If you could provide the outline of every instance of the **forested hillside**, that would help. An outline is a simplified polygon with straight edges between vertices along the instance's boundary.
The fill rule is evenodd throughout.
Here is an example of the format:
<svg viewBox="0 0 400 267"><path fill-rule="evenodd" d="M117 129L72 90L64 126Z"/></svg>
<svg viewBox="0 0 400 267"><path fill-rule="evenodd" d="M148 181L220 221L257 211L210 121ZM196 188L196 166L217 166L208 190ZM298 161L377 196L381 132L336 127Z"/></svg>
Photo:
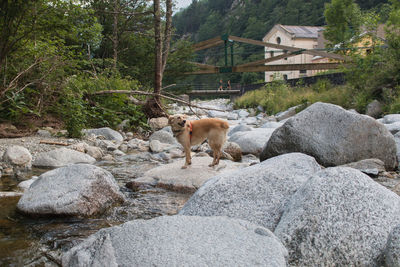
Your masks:
<svg viewBox="0 0 400 267"><path fill-rule="evenodd" d="M195 42L206 40L224 34L259 40L276 24L297 25L318 26L325 25L324 10L325 4L331 2L330 0L213 0L193 0L192 4L174 15L173 22L178 38L185 38ZM245 62L263 58L263 48L249 45L235 45L235 62L239 64ZM383 15L380 16L384 21L387 17L389 5L387 0L357 0L356 3L360 6L361 10L372 10ZM223 51L220 47L219 49L209 49L198 56L196 61L211 64L222 64ZM235 74L225 75L226 79L230 79L236 82L252 83L262 79L262 74L247 73L245 74ZM213 79L213 77L201 78L194 78L199 82L206 79Z"/></svg>

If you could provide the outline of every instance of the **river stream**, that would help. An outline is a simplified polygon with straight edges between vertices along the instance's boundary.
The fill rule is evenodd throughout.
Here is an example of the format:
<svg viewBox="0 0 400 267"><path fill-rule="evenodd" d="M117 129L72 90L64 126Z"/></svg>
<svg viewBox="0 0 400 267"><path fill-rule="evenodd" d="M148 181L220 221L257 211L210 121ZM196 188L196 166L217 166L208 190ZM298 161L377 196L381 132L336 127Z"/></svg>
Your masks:
<svg viewBox="0 0 400 267"><path fill-rule="evenodd" d="M191 195L168 191L164 189L151 187L143 187L133 191L125 187L126 183L139 176L148 170L157 166L157 162L139 160L134 161L122 158L114 162L98 162L97 165L111 172L114 176L127 200L124 204L111 208L103 214L92 218L80 218L58 217L36 218L28 217L18 213L16 208L19 198L0 198L0 266L59 266L61 254L87 237L102 228L113 226L135 219L149 219L159 216L176 214ZM4 176L0 180L0 191L12 192L17 190L18 183L29 178L33 175L39 175L48 170L34 169L22 179ZM140 157L133 158L140 159Z"/></svg>

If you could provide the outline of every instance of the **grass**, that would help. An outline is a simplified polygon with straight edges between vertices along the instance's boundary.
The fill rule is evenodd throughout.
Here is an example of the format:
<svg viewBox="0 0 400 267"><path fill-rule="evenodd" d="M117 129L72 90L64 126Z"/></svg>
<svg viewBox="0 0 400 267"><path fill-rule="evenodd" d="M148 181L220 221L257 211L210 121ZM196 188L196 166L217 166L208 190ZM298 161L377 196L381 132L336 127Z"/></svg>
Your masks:
<svg viewBox="0 0 400 267"><path fill-rule="evenodd" d="M338 86L334 87L328 80L321 80L311 86L302 86L292 87L282 82L277 82L271 83L261 89L248 92L235 101L235 108L248 108L262 106L267 114L275 114L278 112L286 110L291 107L302 104L307 106L316 102L322 102L335 104L347 108L353 107L353 94L351 88L344 86Z"/></svg>

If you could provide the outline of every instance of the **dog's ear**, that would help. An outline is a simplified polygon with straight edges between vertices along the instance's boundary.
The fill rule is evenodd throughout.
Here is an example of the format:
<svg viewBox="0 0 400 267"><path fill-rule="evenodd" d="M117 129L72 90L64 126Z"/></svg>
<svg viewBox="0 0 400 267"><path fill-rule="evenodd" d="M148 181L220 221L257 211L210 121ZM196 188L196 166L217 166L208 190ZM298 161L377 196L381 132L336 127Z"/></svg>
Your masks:
<svg viewBox="0 0 400 267"><path fill-rule="evenodd" d="M174 118L173 116L169 116L168 119L168 124L171 125Z"/></svg>

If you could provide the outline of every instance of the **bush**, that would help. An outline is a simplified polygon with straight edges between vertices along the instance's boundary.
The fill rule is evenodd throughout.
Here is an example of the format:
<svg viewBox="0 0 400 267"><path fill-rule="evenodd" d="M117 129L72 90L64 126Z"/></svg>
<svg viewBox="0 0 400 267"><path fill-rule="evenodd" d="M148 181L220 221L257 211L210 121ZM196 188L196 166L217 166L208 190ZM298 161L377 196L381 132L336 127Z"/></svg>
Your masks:
<svg viewBox="0 0 400 267"><path fill-rule="evenodd" d="M268 114L274 114L278 112L283 111L291 107L298 105L303 105L303 107L316 102L323 102L336 104L347 108L352 107L352 91L346 86L333 87L329 81L325 80L321 80L312 86L303 86L291 87L283 82L274 82L267 85L264 88L246 93L235 101L235 108L245 108L256 107L260 104Z"/></svg>
<svg viewBox="0 0 400 267"><path fill-rule="evenodd" d="M74 137L80 137L82 128L97 127L109 127L114 128L124 120L129 120L131 128L135 128L139 126L146 127L146 118L143 113L140 106L135 105L131 103L127 95L118 93L97 95L92 94L96 92L106 90L134 90L138 88L138 83L134 80L117 76L108 77L105 75L101 75L95 78L84 76L74 76L68 82L64 92L65 96L60 100L58 112L62 115L65 121L69 136Z"/></svg>

